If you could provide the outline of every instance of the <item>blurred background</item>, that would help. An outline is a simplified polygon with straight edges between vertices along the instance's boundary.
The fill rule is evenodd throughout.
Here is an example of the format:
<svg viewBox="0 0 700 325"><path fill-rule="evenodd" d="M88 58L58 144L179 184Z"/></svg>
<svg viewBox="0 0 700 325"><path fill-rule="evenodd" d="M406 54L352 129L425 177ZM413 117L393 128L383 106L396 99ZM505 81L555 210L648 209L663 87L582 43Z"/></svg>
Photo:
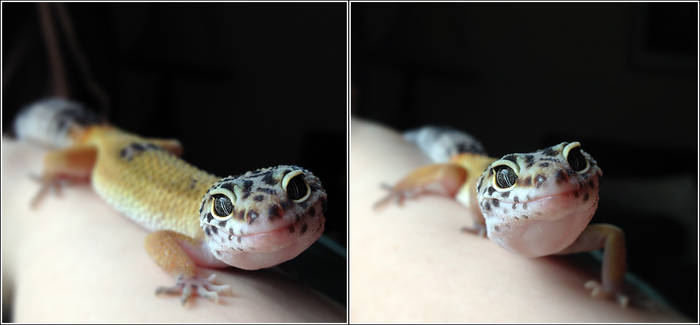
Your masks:
<svg viewBox="0 0 700 325"><path fill-rule="evenodd" d="M346 298L346 199L347 16L345 3L178 3L44 4L43 8L34 3L3 3L3 71L2 124L5 135L11 135L12 122L18 110L29 103L56 93L47 53L47 44L57 44L63 73L67 79L65 92L70 98L86 105L118 127L143 136L179 139L184 147L184 160L220 177L278 164L297 164L310 170L321 179L328 194L325 235L302 255L268 272L281 272L314 288L344 306Z"/></svg>
<svg viewBox="0 0 700 325"><path fill-rule="evenodd" d="M507 153L532 151L564 141L578 140L597 160L603 171L600 206L593 222L614 223L626 231L629 270L633 276L647 283L688 317L697 321L698 237L698 167L697 3L689 3L353 3L351 7L352 115L380 122L401 131L427 124L445 125L466 131L482 141L490 155L499 157Z"/></svg>

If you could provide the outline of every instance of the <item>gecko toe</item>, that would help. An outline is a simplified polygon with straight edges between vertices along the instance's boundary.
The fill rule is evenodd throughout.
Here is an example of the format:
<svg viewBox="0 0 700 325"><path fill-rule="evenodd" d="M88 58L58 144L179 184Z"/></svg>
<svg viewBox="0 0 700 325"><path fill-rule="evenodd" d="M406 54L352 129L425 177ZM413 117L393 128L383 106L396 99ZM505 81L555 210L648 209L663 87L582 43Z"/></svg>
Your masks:
<svg viewBox="0 0 700 325"><path fill-rule="evenodd" d="M198 276L189 276L191 277L178 276L175 286L165 287L158 287L156 290L156 294L180 294L180 301L183 306L187 303L194 293L199 296L207 299L216 303L219 301L219 293L226 294L231 293L230 286L225 284L217 285L212 282L216 275L213 274L206 279Z"/></svg>

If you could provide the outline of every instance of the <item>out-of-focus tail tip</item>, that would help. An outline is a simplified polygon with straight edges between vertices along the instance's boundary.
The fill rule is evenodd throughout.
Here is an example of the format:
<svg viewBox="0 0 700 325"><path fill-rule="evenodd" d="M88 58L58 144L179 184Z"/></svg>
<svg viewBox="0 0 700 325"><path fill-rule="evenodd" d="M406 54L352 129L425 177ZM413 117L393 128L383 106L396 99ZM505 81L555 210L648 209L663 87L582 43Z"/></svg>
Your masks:
<svg viewBox="0 0 700 325"><path fill-rule="evenodd" d="M57 148L69 146L71 142L70 135L71 131L82 128L89 125L98 124L103 122L99 116L93 112L88 110L82 105L76 102L57 97L51 97L36 101L28 105L21 109L14 121L14 133L17 139L33 142L46 146Z"/></svg>

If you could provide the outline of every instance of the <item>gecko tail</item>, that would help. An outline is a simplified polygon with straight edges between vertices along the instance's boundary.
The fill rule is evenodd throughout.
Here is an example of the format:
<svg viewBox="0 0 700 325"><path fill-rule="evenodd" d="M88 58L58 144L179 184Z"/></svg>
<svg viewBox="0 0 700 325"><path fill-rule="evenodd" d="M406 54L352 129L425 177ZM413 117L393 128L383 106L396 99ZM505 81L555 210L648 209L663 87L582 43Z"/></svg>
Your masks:
<svg viewBox="0 0 700 325"><path fill-rule="evenodd" d="M90 125L99 124L104 122L97 114L85 108L82 104L59 97L49 97L32 103L21 109L14 122L14 131L15 135L18 139L36 143L53 148L60 148L69 146L73 141L72 139L86 127Z"/></svg>
<svg viewBox="0 0 700 325"><path fill-rule="evenodd" d="M463 153L474 153L486 155L483 145L474 137L466 133L456 129L444 126L430 125L418 128L409 130L403 133L404 139L414 144L435 163L441 163L448 162L452 156Z"/></svg>

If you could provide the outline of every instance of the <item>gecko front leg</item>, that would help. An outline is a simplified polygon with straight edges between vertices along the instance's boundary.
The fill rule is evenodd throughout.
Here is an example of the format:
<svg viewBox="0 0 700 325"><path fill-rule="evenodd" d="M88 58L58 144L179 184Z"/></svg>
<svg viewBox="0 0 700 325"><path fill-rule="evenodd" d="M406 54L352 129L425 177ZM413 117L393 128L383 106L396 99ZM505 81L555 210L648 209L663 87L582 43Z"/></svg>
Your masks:
<svg viewBox="0 0 700 325"><path fill-rule="evenodd" d="M177 276L176 285L169 287L160 287L156 288L156 294L180 294L183 306L189 299L193 293L218 303L219 293L230 293L230 287L226 285L217 285L213 283L214 274L206 278L197 274L196 260L202 264L212 264L212 266L225 266L225 264L215 262L206 256L206 252L202 250L202 246L200 241L179 233L167 230L153 232L148 235L145 242L146 251L155 262L167 272Z"/></svg>
<svg viewBox="0 0 700 325"><path fill-rule="evenodd" d="M604 252L601 275L602 284L594 280L589 281L585 283L585 287L591 290L591 295L595 297L614 297L621 306L626 307L629 302L629 298L620 292L624 279L624 275L626 271L626 250L624 234L621 229L613 225L607 224L590 224L571 245L557 254L560 255L574 253L591 251L603 248Z"/></svg>

